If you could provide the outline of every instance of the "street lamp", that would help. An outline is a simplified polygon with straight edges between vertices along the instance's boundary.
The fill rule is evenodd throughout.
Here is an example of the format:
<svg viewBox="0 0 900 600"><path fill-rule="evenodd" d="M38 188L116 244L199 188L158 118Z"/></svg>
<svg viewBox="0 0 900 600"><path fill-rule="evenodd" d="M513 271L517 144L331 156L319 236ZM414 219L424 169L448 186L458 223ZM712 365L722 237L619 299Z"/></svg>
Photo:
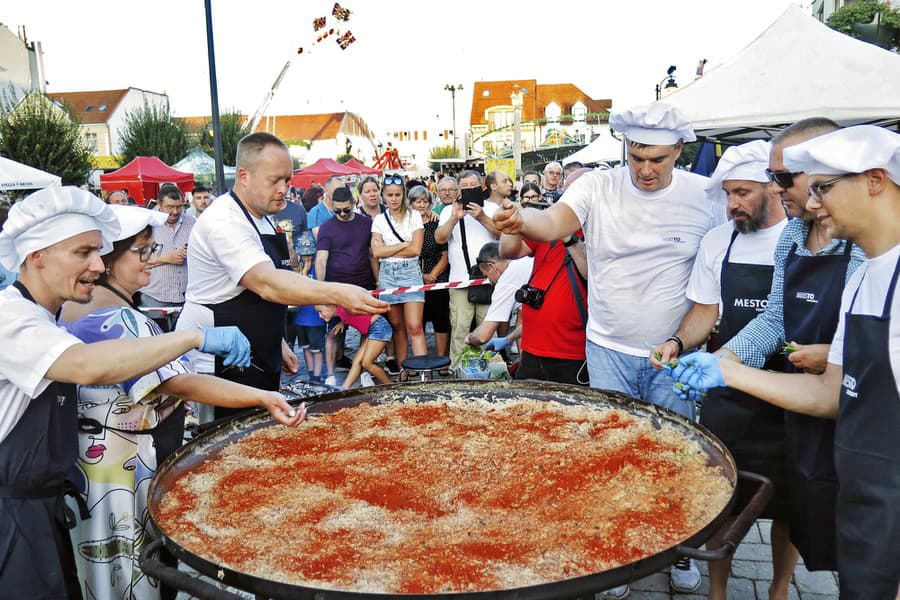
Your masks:
<svg viewBox="0 0 900 600"><path fill-rule="evenodd" d="M521 158L521 115L525 90L514 84L511 96L511 102L514 114L514 132L513 151L516 177L520 176L522 171Z"/></svg>
<svg viewBox="0 0 900 600"><path fill-rule="evenodd" d="M456 115L455 94L457 90L462 91L464 87L460 84L454 85L446 84L444 88L445 90L450 92L452 97L453 140L454 152L458 155L457 135L456 120Z"/></svg>
<svg viewBox="0 0 900 600"><path fill-rule="evenodd" d="M655 87L655 100L660 100L663 91L667 91L678 87L674 77L674 73L677 67L674 64L667 69L667 76L662 79ZM663 88L663 84L665 84Z"/></svg>

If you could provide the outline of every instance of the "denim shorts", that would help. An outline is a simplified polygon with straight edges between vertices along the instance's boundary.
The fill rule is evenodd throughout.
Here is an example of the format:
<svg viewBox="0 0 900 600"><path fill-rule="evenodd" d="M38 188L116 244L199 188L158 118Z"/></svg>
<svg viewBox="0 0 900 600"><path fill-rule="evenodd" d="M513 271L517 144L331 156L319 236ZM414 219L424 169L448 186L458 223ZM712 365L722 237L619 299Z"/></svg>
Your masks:
<svg viewBox="0 0 900 600"><path fill-rule="evenodd" d="M379 273L379 288L388 289L406 286L419 286L424 285L418 258L407 258L395 260L384 260L380 262ZM423 291L398 294L380 294L378 298L392 304L400 304L410 302L425 302Z"/></svg>
<svg viewBox="0 0 900 600"><path fill-rule="evenodd" d="M676 412L693 420L697 417L694 401L680 399L673 391L673 379L661 370L654 369L650 362L649 355L641 357L623 353L600 346L588 340L586 344L586 356L591 388L606 389L620 392L632 397L641 399Z"/></svg>
<svg viewBox="0 0 900 600"><path fill-rule="evenodd" d="M391 326L387 319L382 316L380 316L371 323L367 334L369 339L383 342L387 342L391 340L393 331Z"/></svg>

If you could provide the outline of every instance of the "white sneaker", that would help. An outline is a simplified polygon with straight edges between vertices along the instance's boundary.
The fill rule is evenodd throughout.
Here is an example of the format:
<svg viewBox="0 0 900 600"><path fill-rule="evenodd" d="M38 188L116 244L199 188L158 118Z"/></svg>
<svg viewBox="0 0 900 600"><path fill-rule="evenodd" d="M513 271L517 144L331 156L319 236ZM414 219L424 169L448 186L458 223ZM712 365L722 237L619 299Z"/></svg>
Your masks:
<svg viewBox="0 0 900 600"><path fill-rule="evenodd" d="M630 589L627 584L600 592L599 597L604 600L621 600L628 597L630 593Z"/></svg>
<svg viewBox="0 0 900 600"><path fill-rule="evenodd" d="M374 386L375 384L372 376L368 372L363 372L360 376L360 386L365 387Z"/></svg>
<svg viewBox="0 0 900 600"><path fill-rule="evenodd" d="M335 385L336 387L336 377L333 375L329 375L331 376L326 377L325 382L324 380L325 385L334 387Z"/></svg>
<svg viewBox="0 0 900 600"><path fill-rule="evenodd" d="M670 585L673 591L684 593L690 593L696 591L701 586L701 575L698 568L690 558L686 557L682 557L673 564L670 573Z"/></svg>

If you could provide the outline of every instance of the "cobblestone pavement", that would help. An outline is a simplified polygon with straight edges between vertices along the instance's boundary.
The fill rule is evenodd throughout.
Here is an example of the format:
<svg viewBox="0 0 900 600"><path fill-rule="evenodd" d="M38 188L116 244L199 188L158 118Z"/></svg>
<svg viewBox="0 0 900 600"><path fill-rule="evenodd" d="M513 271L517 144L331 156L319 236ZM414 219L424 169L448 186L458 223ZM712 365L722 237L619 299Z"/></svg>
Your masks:
<svg viewBox="0 0 900 600"><path fill-rule="evenodd" d="M767 600L772 574L770 535L771 521L761 519L750 530L736 551L732 566L732 573L728 585L728 600ZM702 577L702 584L698 591L692 594L675 593L670 590L668 573L663 571L632 583L629 600L694 600L707 598L709 587L707 562L697 561ZM838 591L837 574L832 572L808 572L802 564L798 564L789 587L789 599L794 600L838 600Z"/></svg>

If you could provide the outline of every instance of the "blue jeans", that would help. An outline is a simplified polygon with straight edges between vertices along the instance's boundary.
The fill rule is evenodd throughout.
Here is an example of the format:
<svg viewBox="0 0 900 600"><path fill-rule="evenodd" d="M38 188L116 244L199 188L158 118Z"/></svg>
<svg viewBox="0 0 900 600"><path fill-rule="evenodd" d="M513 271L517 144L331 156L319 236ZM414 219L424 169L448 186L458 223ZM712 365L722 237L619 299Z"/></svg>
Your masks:
<svg viewBox="0 0 900 600"><path fill-rule="evenodd" d="M696 408L693 401L679 399L672 390L673 380L661 370L654 369L650 363L649 356L641 357L630 355L599 346L588 340L585 348L591 388L614 390L646 401L671 410L691 419L696 420Z"/></svg>
<svg viewBox="0 0 900 600"><path fill-rule="evenodd" d="M387 319L383 316L378 316L370 325L368 332L369 339L377 341L386 342L391 340L393 330Z"/></svg>
<svg viewBox="0 0 900 600"><path fill-rule="evenodd" d="M379 270L379 288L388 289L407 286L423 286L422 274L417 257L398 260L381 260ZM396 294L382 294L378 298L390 304L400 304L410 302L425 302L424 291Z"/></svg>

